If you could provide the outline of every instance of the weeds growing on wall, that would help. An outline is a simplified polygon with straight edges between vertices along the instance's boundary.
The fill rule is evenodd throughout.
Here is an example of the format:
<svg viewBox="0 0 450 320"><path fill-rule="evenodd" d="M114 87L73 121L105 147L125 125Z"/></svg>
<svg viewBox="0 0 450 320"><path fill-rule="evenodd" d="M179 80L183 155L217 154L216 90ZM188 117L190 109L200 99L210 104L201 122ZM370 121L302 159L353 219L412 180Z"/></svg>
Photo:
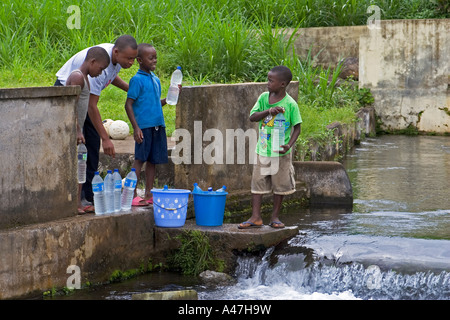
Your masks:
<svg viewBox="0 0 450 320"><path fill-rule="evenodd" d="M198 230L189 230L177 236L176 239L180 241L180 246L169 260L169 263L172 268L179 270L184 274L189 275L197 275L206 270L210 270L223 271L224 265L223 261L216 258L213 249L210 244L208 236L204 233Z"/></svg>

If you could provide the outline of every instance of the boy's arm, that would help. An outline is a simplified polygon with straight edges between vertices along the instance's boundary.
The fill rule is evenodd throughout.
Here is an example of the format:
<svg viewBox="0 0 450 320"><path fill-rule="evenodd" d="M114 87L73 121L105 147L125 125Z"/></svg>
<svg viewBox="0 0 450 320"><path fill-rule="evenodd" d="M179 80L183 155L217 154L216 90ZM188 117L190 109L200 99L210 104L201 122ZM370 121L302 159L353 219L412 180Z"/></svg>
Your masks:
<svg viewBox="0 0 450 320"><path fill-rule="evenodd" d="M127 92L129 88L129 84L127 83L123 80L117 75L113 81L112 82L113 85Z"/></svg>
<svg viewBox="0 0 450 320"><path fill-rule="evenodd" d="M83 90L84 86L84 79L82 75L80 73L76 72L77 73L73 73L67 78L66 82L66 86L69 85L79 85ZM77 138L77 145L81 143L85 143L85 139L83 134L79 123L78 122L78 117L76 118ZM79 95L76 100L76 103L78 103Z"/></svg>
<svg viewBox="0 0 450 320"><path fill-rule="evenodd" d="M134 100L130 98L127 98L125 105L125 109L128 117L133 128L135 141L139 144L143 142L143 134L136 121L132 107Z"/></svg>
<svg viewBox="0 0 450 320"><path fill-rule="evenodd" d="M255 122L259 121L266 117L270 114L273 116L274 116L281 112L284 112L284 109L282 107L276 106L278 107L273 107L263 111L259 112L254 112L254 113L250 115L250 121Z"/></svg>
<svg viewBox="0 0 450 320"><path fill-rule="evenodd" d="M103 125L100 113L98 107L99 96L92 94L90 94L88 109L88 114L91 121L100 137L102 141L102 146L105 154L110 156L115 157L115 150L114 145L110 139Z"/></svg>
<svg viewBox="0 0 450 320"><path fill-rule="evenodd" d="M292 133L289 141L287 145L283 145L280 147L284 149L279 151L279 152L283 154L287 152L288 150L292 148L301 132L301 123L298 123L293 127L294 129Z"/></svg>

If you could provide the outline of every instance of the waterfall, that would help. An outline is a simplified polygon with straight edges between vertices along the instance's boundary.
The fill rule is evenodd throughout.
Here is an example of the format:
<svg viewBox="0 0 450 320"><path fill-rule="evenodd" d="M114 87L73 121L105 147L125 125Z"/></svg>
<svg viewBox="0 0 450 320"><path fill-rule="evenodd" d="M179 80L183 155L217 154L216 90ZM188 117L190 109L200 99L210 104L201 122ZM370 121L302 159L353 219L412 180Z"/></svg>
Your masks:
<svg viewBox="0 0 450 320"><path fill-rule="evenodd" d="M406 274L393 270L382 270L373 265L366 267L360 263L343 263L318 260L306 264L304 255L298 254L294 256L284 255L277 255L276 250L269 248L263 257L239 257L235 275L239 282L235 286L218 288L214 292L202 293L201 299L245 299L266 300L343 299L386 300L427 300L450 299L450 273L446 271L436 273L429 271Z"/></svg>

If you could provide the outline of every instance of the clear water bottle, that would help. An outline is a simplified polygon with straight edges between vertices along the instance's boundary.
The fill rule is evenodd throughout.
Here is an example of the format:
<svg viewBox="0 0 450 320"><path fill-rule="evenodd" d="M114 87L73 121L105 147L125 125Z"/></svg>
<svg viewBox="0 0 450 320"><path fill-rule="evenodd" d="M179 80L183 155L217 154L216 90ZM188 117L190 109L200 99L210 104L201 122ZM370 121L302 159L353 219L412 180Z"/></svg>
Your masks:
<svg viewBox="0 0 450 320"><path fill-rule="evenodd" d="M182 75L181 68L179 65L176 70L173 73L171 77L171 81L170 85L166 99L166 103L170 105L176 105L178 100L179 93L179 89L178 84L179 86L182 82Z"/></svg>
<svg viewBox="0 0 450 320"><path fill-rule="evenodd" d="M98 171L96 171L94 177L92 181L92 187L94 195L94 199L95 213L96 215L100 215L106 213L105 200L105 193L104 182L100 175Z"/></svg>
<svg viewBox="0 0 450 320"><path fill-rule="evenodd" d="M114 185L114 210L115 212L119 212L121 209L121 200L122 182L122 178L120 174L118 169L114 169L113 175Z"/></svg>
<svg viewBox="0 0 450 320"><path fill-rule="evenodd" d="M223 187L215 191L218 192L226 192L226 186L221 186Z"/></svg>
<svg viewBox="0 0 450 320"><path fill-rule="evenodd" d="M86 167L87 153L87 149L85 145L83 144L79 144L77 148L78 157L78 183L81 184L86 182Z"/></svg>
<svg viewBox="0 0 450 320"><path fill-rule="evenodd" d="M280 114L277 114L274 121L274 125L272 131L273 136L272 145L272 151L278 151L282 150L281 146L285 144L285 123L286 121L284 116L283 113L278 113Z"/></svg>
<svg viewBox="0 0 450 320"><path fill-rule="evenodd" d="M104 180L105 190L105 197L106 213L113 213L114 211L114 180L113 175L111 170L107 170L107 175L106 175Z"/></svg>
<svg viewBox="0 0 450 320"><path fill-rule="evenodd" d="M136 187L137 179L136 171L133 167L130 172L128 174L125 179L124 187L122 192L121 201L121 209L124 210L130 210L132 206L132 202L134 195L134 191Z"/></svg>
<svg viewBox="0 0 450 320"><path fill-rule="evenodd" d="M198 185L198 183L194 183L193 193L199 193L203 192L202 190Z"/></svg>

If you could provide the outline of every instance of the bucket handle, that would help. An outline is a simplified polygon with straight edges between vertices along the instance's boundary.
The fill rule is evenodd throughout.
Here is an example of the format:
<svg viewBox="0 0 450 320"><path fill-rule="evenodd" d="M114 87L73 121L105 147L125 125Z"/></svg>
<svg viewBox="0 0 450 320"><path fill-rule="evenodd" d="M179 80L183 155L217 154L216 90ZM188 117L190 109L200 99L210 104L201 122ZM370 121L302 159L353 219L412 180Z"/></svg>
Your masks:
<svg viewBox="0 0 450 320"><path fill-rule="evenodd" d="M156 203L153 204L161 208L162 209L163 209L171 211L180 210L189 204L187 203L184 205L178 208L169 208L163 207Z"/></svg>

